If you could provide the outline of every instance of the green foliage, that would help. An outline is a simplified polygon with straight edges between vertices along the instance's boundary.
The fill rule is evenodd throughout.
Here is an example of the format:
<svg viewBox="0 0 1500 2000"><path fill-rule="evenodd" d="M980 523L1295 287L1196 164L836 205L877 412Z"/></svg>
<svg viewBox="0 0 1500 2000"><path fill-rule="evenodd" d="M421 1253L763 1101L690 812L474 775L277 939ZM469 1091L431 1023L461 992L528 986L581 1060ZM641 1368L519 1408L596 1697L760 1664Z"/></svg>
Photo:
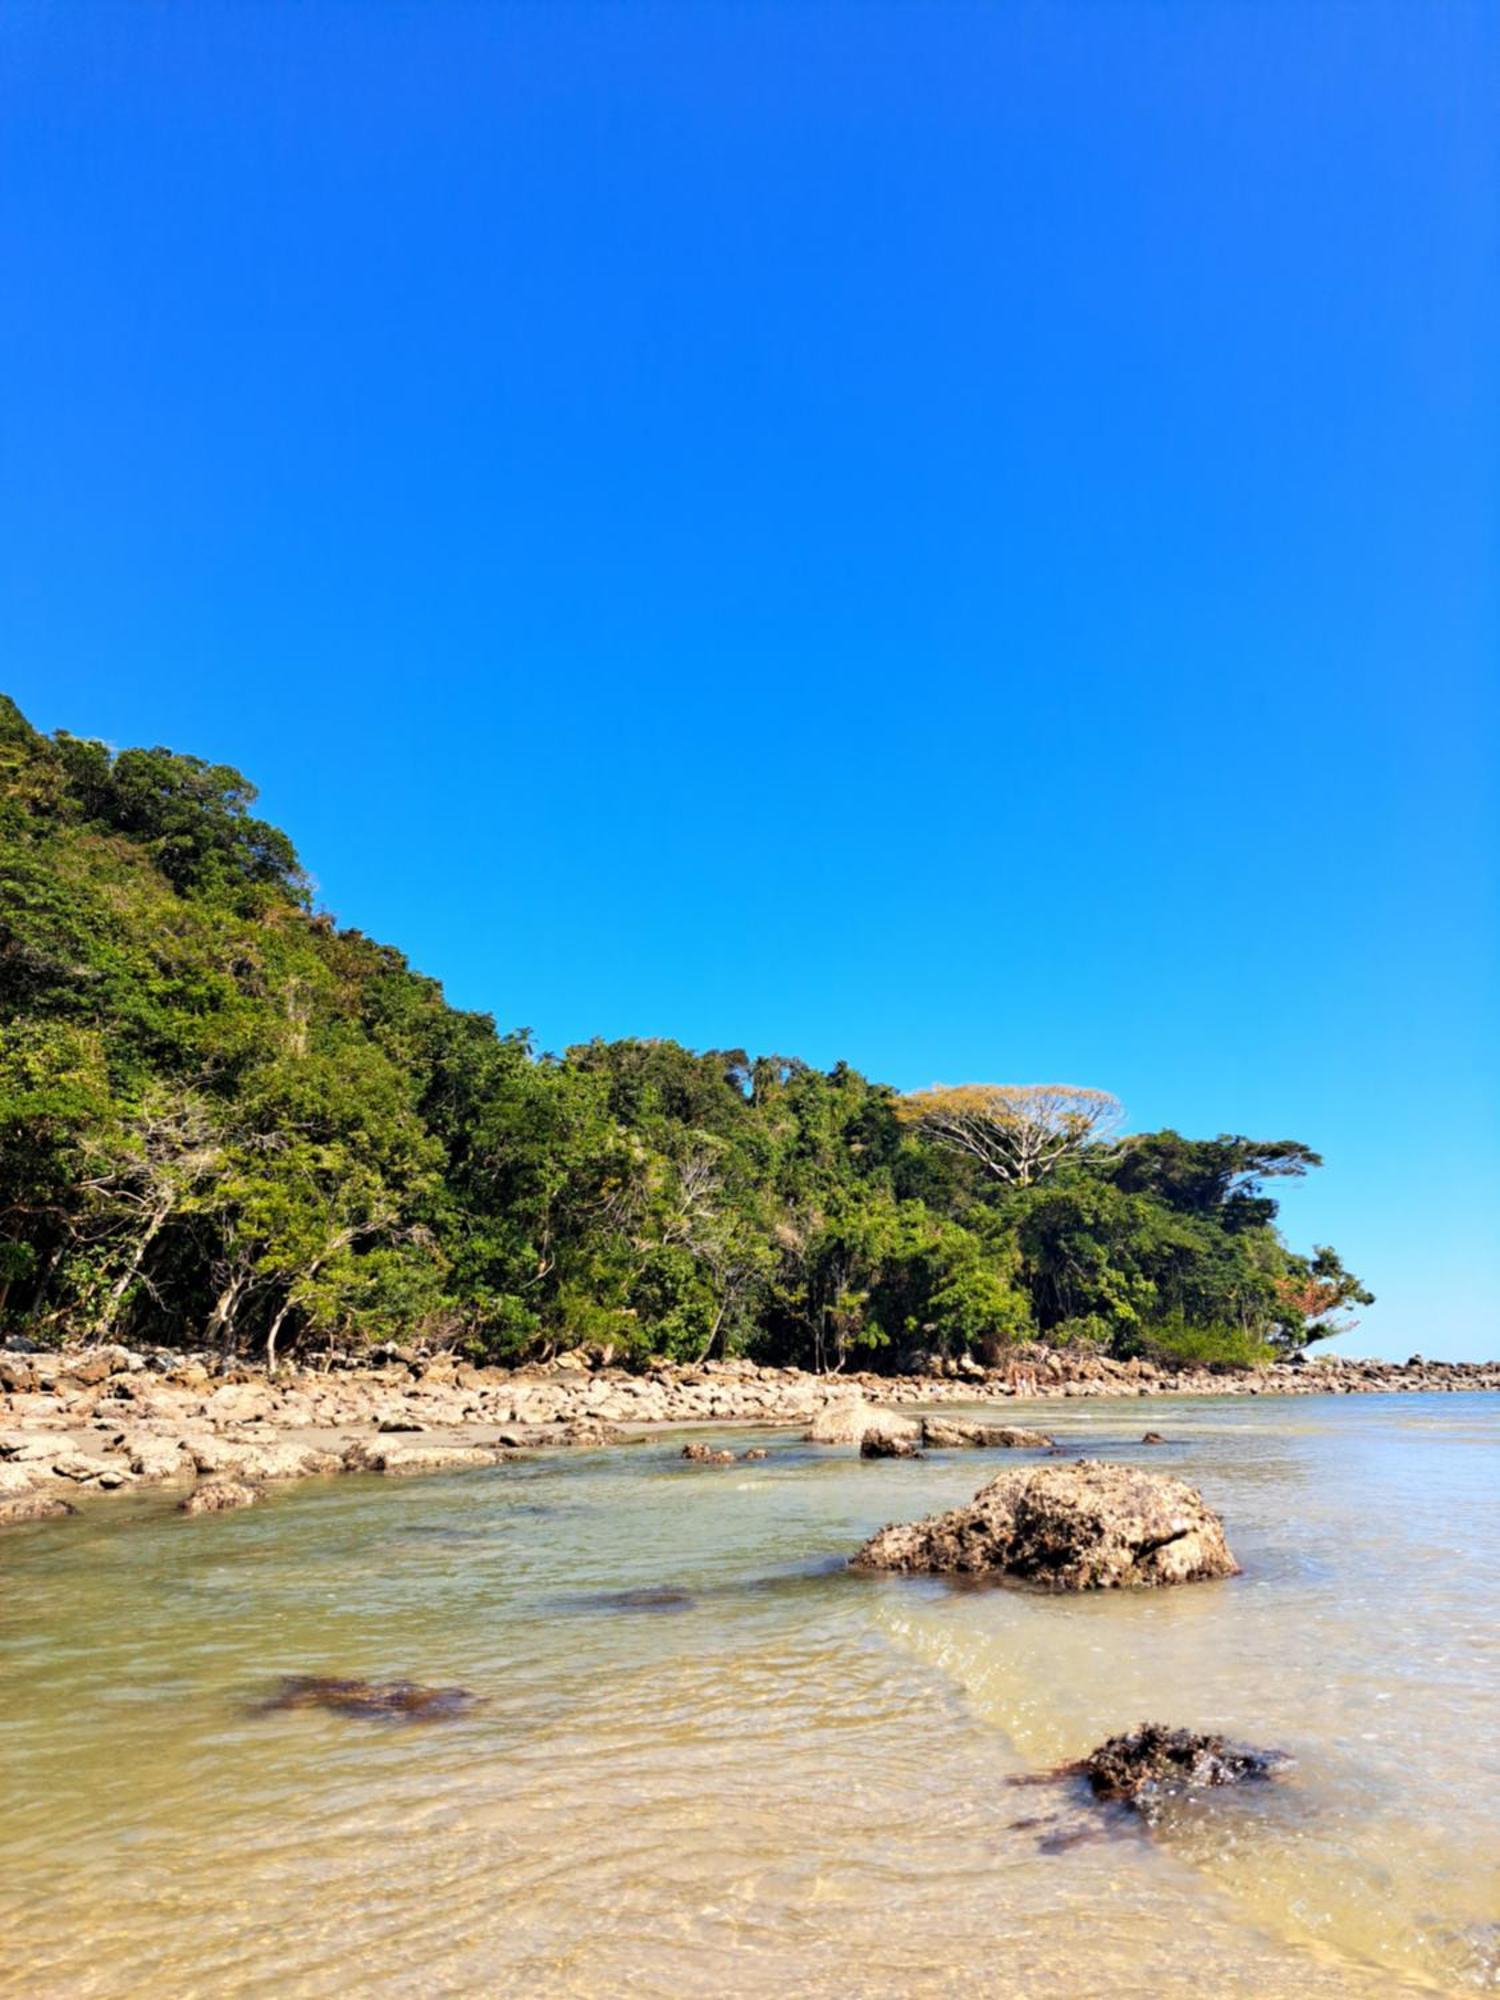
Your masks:
<svg viewBox="0 0 1500 2000"><path fill-rule="evenodd" d="M1134 1352L1161 1365L1243 1369L1263 1367L1276 1358L1277 1347L1242 1327L1223 1323L1195 1323L1176 1313L1156 1322L1134 1342Z"/></svg>
<svg viewBox="0 0 1500 2000"><path fill-rule="evenodd" d="M896 1093L842 1064L825 1073L787 1056L688 1050L666 1040L592 1041L554 1057L447 1002L399 953L314 913L292 843L252 812L256 792L237 771L160 748L119 752L70 736L42 737L0 696L0 1322L48 1341L82 1333L275 1354L297 1344L429 1337L509 1361L583 1344L629 1359L739 1354L833 1370L939 1352L992 1359L1025 1338L1241 1362L1342 1329L1341 1311L1370 1297L1327 1247L1297 1256L1278 1237L1265 1182L1318 1164L1300 1144L1147 1133L1107 1146L1080 1132L1009 1179L939 1142Z"/></svg>

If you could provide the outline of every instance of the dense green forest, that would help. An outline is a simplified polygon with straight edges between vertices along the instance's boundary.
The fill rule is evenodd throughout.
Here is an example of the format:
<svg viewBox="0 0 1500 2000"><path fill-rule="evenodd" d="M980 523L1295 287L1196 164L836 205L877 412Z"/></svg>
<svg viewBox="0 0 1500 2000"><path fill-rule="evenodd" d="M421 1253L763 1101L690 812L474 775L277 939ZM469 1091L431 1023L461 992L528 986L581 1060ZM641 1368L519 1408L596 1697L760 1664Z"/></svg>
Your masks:
<svg viewBox="0 0 1500 2000"><path fill-rule="evenodd" d="M936 1353L990 1359L1017 1341L1094 1342L1116 1354L1252 1362L1339 1330L1341 1309L1370 1297L1327 1247L1302 1257L1282 1244L1265 1183L1319 1164L1305 1145L1163 1132L1116 1137L1114 1101L1096 1092L976 1087L903 1096L841 1064L826 1073L787 1056L688 1050L667 1040L594 1041L551 1056L483 1015L455 1010L401 955L316 911L291 841L253 814L256 792L236 771L158 748L119 751L62 733L45 738L0 696L0 1322L35 1339L110 1338L275 1355L302 1346L423 1338L510 1360L587 1342L629 1360L741 1354L821 1368L899 1366Z"/></svg>

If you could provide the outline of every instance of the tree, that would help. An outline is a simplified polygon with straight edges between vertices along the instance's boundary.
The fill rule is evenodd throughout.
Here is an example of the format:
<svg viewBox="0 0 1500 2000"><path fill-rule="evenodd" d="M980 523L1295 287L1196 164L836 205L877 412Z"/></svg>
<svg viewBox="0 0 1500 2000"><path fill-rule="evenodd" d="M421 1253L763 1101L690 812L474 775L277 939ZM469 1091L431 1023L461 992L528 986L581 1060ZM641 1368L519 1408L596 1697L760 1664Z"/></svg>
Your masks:
<svg viewBox="0 0 1500 2000"><path fill-rule="evenodd" d="M1289 1257L1289 1268L1275 1280L1276 1298L1283 1311L1279 1344L1295 1349L1315 1340L1336 1337L1350 1331L1357 1322L1351 1319L1340 1321L1333 1317L1350 1305L1374 1304L1374 1294L1344 1266L1336 1251L1331 1246L1315 1246L1312 1259Z"/></svg>
<svg viewBox="0 0 1500 2000"><path fill-rule="evenodd" d="M897 1100L897 1115L934 1144L976 1159L986 1174L1009 1186L1027 1187L1106 1138L1118 1125L1124 1113L1117 1099L1102 1091L1061 1084L1020 1086L975 1084L958 1086L933 1086Z"/></svg>

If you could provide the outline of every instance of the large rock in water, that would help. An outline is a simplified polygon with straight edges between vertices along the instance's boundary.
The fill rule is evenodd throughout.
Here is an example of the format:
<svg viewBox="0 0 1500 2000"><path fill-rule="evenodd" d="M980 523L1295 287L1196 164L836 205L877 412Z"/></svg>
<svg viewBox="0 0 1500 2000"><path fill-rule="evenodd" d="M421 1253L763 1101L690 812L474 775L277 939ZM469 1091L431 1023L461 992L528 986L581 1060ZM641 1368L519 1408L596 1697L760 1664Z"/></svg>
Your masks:
<svg viewBox="0 0 1500 2000"><path fill-rule="evenodd" d="M1054 1438L1045 1432L1012 1426L990 1424L976 1421L928 1415L922 1421L924 1443L933 1448L968 1448L1051 1449L1055 1444Z"/></svg>
<svg viewBox="0 0 1500 2000"><path fill-rule="evenodd" d="M870 1433L887 1438L902 1437L916 1440L920 1434L920 1426L915 1420L880 1409L859 1397L850 1400L829 1403L817 1414L805 1435L807 1441L824 1444L861 1444Z"/></svg>
<svg viewBox="0 0 1500 2000"><path fill-rule="evenodd" d="M854 1557L855 1568L1009 1577L1058 1591L1183 1583L1239 1573L1217 1517L1194 1489L1179 1479L1135 1467L1084 1461L1003 1472L983 1488L969 1504L915 1523L888 1526L871 1538Z"/></svg>

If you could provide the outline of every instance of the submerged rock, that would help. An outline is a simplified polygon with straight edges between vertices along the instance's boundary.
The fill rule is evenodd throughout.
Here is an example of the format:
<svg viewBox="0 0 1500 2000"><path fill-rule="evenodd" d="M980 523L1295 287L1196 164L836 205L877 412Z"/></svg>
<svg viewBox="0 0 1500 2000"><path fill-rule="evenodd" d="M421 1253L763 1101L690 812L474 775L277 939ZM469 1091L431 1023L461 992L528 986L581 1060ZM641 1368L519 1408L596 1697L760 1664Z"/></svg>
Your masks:
<svg viewBox="0 0 1500 2000"><path fill-rule="evenodd" d="M318 1708L335 1713L368 1719L415 1720L445 1720L463 1714L475 1705L476 1698L470 1690L457 1686L432 1688L404 1680L378 1682L329 1676L295 1675L283 1677L279 1691L259 1706L258 1713Z"/></svg>
<svg viewBox="0 0 1500 2000"><path fill-rule="evenodd" d="M767 1447L753 1447L743 1452L740 1457L747 1462L761 1461L768 1458L769 1454Z"/></svg>
<svg viewBox="0 0 1500 2000"><path fill-rule="evenodd" d="M614 1591L598 1592L577 1601L583 1608L660 1613L687 1611L696 1607L696 1599L686 1590L668 1586L648 1586Z"/></svg>
<svg viewBox="0 0 1500 2000"><path fill-rule="evenodd" d="M190 1515L246 1508L258 1504L265 1496L260 1488L244 1480L226 1476L218 1476L201 1481L178 1505L180 1511Z"/></svg>
<svg viewBox="0 0 1500 2000"><path fill-rule="evenodd" d="M1096 1799L1127 1804L1151 1820L1166 1798L1272 1777L1294 1761L1287 1753L1232 1742L1220 1735L1196 1733L1148 1722L1132 1732L1108 1739L1073 1769L1085 1776Z"/></svg>
<svg viewBox="0 0 1500 2000"><path fill-rule="evenodd" d="M918 1459L924 1456L913 1436L905 1434L894 1434L872 1428L860 1439L860 1456L865 1459L890 1458Z"/></svg>
<svg viewBox="0 0 1500 2000"><path fill-rule="evenodd" d="M1141 1441L1143 1445L1153 1446L1165 1444L1166 1440L1162 1434L1154 1430L1148 1430L1143 1436Z"/></svg>
<svg viewBox="0 0 1500 2000"><path fill-rule="evenodd" d="M969 1448L1047 1449L1055 1446L1055 1439L1045 1432L1018 1427L990 1424L962 1419L927 1416L922 1421L923 1442L929 1447L938 1449Z"/></svg>
<svg viewBox="0 0 1500 2000"><path fill-rule="evenodd" d="M854 1568L1007 1577L1056 1591L1182 1583L1237 1574L1239 1568L1225 1542L1221 1522L1194 1489L1181 1480L1134 1467L1082 1461L1002 1472L966 1505L914 1523L887 1526L870 1539L853 1558Z"/></svg>
<svg viewBox="0 0 1500 2000"><path fill-rule="evenodd" d="M683 1459L697 1462L719 1464L729 1464L735 1462L735 1453L728 1449L717 1449L702 1442L694 1441L683 1446L680 1455Z"/></svg>

